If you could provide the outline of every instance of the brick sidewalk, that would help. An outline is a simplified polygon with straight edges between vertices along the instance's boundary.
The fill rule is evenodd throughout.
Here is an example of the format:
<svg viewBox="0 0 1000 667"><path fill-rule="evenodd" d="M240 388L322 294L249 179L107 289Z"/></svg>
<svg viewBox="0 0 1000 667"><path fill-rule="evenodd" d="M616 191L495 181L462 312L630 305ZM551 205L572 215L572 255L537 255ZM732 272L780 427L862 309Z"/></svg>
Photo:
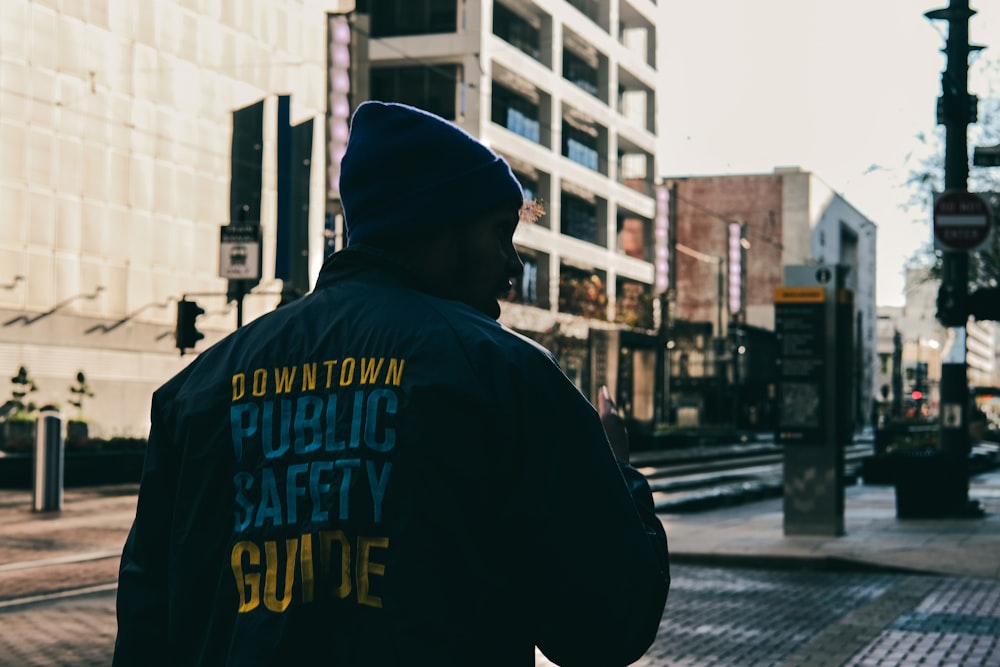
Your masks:
<svg viewBox="0 0 1000 667"><path fill-rule="evenodd" d="M846 503L847 535L836 538L786 538L781 534L781 499L691 515L662 515L674 555L673 582L658 640L636 667L657 667L669 665L754 667L767 665L802 666L897 667L921 664L969 666L1000 664L1000 473L975 478L971 495L984 499L988 515L980 519L903 521L895 519L891 487L849 488ZM110 664L116 625L114 613L114 568L134 511L136 486L67 490L62 512L32 513L29 491L0 491L0 587L0 667L86 667ZM25 561L82 559L66 586L89 584L91 593L11 604L16 587L4 585L4 576L16 581ZM897 567L894 571L873 571L870 566ZM539 655L537 667L551 664Z"/></svg>
<svg viewBox="0 0 1000 667"><path fill-rule="evenodd" d="M655 645L633 667L777 667L907 667L921 665L968 667L1000 665L1000 582L954 577L862 572L827 572L684 566L674 566L671 592ZM115 632L114 591L108 591L0 610L0 667L93 667L110 665ZM539 655L535 667L547 667L552 664Z"/></svg>

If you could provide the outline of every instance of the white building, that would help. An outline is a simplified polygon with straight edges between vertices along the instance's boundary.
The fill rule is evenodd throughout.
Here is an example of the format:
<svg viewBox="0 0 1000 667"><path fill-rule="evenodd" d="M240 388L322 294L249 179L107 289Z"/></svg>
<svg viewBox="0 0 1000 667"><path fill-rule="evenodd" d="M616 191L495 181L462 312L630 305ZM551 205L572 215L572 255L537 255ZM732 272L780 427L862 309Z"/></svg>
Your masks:
<svg viewBox="0 0 1000 667"><path fill-rule="evenodd" d="M37 403L60 403L70 419L69 390L78 371L84 371L95 395L85 402L83 415L91 420L93 436L145 436L151 391L191 359L174 349L175 303L183 294L192 294L206 311L198 325L208 335L199 348L235 328L235 310L225 299L226 281L218 277L220 226L229 222L230 158L233 110L265 99L262 206L263 264L259 292L274 293L275 203L275 121L278 95L290 95L291 122L323 118L325 110L327 36L325 15L336 3L315 0L214 2L170 0L59 2L52 0L3 0L0 10L0 211L0 391L8 392L8 379L24 366L39 388L28 398ZM322 255L323 206L314 206L310 223L317 267ZM250 296L245 300L246 320L274 308L277 296ZM312 201L324 201L322 170L313 170ZM323 141L316 141L315 163L322 164Z"/></svg>

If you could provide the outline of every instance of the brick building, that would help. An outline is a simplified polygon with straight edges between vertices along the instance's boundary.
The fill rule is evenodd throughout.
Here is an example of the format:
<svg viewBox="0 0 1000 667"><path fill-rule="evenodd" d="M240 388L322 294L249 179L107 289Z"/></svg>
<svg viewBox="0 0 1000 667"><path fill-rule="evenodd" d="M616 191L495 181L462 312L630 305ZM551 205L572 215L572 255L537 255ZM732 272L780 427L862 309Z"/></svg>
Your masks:
<svg viewBox="0 0 1000 667"><path fill-rule="evenodd" d="M701 371L710 388L693 391L694 380L682 381L677 401L698 402L708 414L728 415L731 405L712 406L712 402L739 403L746 409L751 402L740 400L739 392L765 403L772 386L771 378L759 376L770 364L760 363L760 350L742 343L739 337L774 332L774 290L783 284L785 265L838 264L848 266L847 285L854 293L855 367L853 371L855 394L853 401L858 424L866 422L876 392L875 225L812 173L792 166L763 174L678 177L665 179L663 187L672 193L674 278L672 317L676 322L702 323L714 341L699 348L696 341L675 341L672 375L682 367L680 355L685 354L689 376ZM743 409L738 409L741 421L753 418ZM698 401L697 395L717 398Z"/></svg>

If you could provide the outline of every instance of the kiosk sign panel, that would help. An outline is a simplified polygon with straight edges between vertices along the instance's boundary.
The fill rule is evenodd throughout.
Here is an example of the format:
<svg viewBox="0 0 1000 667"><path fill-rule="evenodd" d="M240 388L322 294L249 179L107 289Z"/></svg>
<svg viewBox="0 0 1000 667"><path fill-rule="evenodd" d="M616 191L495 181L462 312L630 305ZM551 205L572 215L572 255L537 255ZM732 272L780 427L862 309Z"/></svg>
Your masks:
<svg viewBox="0 0 1000 667"><path fill-rule="evenodd" d="M827 365L826 360L826 333L827 319L826 290L822 287L780 287L775 292L776 318L775 322L779 351L777 403L778 419L777 440L783 444L823 442L826 424L825 411L829 402L826 398Z"/></svg>
<svg viewBox="0 0 1000 667"><path fill-rule="evenodd" d="M841 535L844 531L844 445L850 439L854 390L851 372L853 355L853 293L845 286L848 269L845 265L802 265L784 267L785 285L775 291L776 336L779 350L777 377L775 441L783 446L784 525L785 535Z"/></svg>

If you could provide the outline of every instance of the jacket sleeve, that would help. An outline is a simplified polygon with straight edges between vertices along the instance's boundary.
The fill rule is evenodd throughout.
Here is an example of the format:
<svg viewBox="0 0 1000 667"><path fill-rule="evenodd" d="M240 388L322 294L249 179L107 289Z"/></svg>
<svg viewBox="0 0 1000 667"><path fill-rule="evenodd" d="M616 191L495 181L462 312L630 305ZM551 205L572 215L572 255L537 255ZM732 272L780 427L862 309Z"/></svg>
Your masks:
<svg viewBox="0 0 1000 667"><path fill-rule="evenodd" d="M120 564L117 597L117 612L118 628L113 663L115 667L164 664L167 658L169 537L172 520L171 501L173 495L174 479L168 459L173 447L165 425L168 421L157 407L158 399L154 394L150 431L141 479L136 516L125 544Z"/></svg>
<svg viewBox="0 0 1000 667"><path fill-rule="evenodd" d="M524 455L525 504L532 507L529 538L539 549L528 577L535 602L532 622L536 645L552 660L562 665L627 665L640 658L656 638L670 582L666 534L654 510L650 489L644 477L627 463L617 463L596 410L553 364L544 381L529 383L521 392L517 407L530 429Z"/></svg>

